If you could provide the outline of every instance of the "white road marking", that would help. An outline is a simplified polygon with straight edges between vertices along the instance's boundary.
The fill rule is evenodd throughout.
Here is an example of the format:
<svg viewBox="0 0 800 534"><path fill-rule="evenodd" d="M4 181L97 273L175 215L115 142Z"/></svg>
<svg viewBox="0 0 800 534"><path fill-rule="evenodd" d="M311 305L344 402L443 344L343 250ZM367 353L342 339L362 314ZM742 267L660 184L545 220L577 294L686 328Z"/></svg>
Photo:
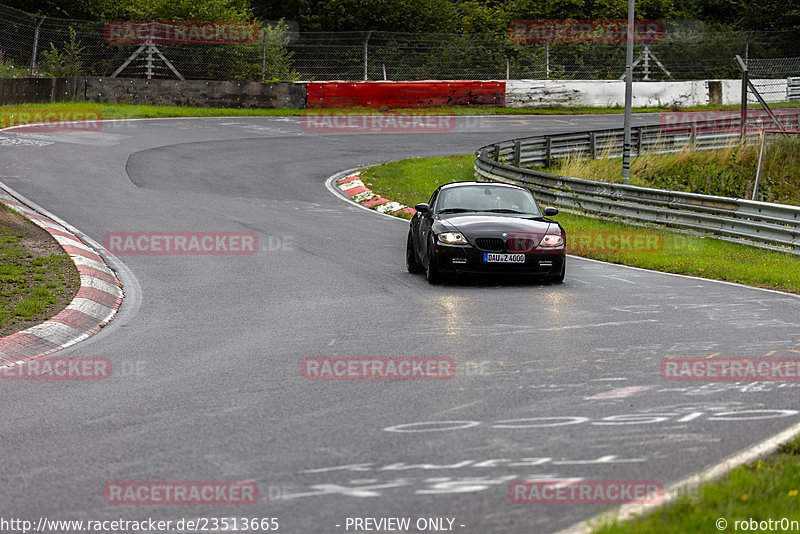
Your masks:
<svg viewBox="0 0 800 534"><path fill-rule="evenodd" d="M619 388L588 397L584 400L622 399L628 397L636 393L650 389L653 386L631 386L629 387Z"/></svg>

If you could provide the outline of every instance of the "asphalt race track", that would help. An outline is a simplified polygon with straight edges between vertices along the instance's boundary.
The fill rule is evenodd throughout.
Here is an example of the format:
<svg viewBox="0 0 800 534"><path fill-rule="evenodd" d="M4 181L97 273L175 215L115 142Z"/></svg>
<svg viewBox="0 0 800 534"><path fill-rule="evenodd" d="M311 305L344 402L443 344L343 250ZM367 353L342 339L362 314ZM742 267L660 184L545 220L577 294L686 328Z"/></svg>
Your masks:
<svg viewBox="0 0 800 534"><path fill-rule="evenodd" d="M555 532L611 507L607 505L512 504L507 491L512 480L537 478L657 481L667 486L800 422L799 382L749 384L663 381L658 364L666 356L720 357L792 356L800 347L800 299L779 293L616 266L570 257L563 286L490 281L429 286L423 277L407 274L403 261L407 224L359 208L330 193L324 184L335 172L407 157L470 153L483 144L529 134L622 126L622 115L589 117L508 117L462 118L450 133L307 132L296 118L183 119L107 122L99 131L43 133L1 132L0 180L101 243L107 231L253 231L261 244L256 255L121 255L126 298L117 317L97 335L63 352L64 356L109 356L116 371L110 379L95 381L5 381L0 384L3 410L0 447L5 456L0 468L2 516L26 519L161 519L216 517L279 518L279 533L346 533L347 517L451 518L453 532ZM425 356L454 358L459 370L452 380L312 381L300 376L300 361L309 356ZM115 481L255 481L260 502L248 506L108 505L103 488Z"/></svg>

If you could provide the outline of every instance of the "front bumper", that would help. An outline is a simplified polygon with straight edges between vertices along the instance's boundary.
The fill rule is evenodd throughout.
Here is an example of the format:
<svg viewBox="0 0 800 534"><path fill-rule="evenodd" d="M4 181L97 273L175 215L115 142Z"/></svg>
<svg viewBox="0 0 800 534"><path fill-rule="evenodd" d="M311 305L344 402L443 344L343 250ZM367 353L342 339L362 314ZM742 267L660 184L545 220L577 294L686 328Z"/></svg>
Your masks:
<svg viewBox="0 0 800 534"><path fill-rule="evenodd" d="M483 273L498 274L525 274L545 276L550 275L557 275L563 271L565 263L565 251L563 247L558 249L536 249L525 255L525 263L490 263L484 262L484 254L488 252L477 249L471 245L453 246L444 245L437 243L434 247L434 260L439 271L444 273L467 274L479 274Z"/></svg>

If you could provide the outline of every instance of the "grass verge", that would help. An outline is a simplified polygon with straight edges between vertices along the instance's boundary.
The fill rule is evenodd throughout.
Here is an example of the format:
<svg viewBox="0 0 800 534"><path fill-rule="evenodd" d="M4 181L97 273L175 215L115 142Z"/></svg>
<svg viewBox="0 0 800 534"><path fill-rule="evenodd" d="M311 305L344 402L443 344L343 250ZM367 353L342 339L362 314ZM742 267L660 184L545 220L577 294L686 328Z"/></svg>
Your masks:
<svg viewBox="0 0 800 534"><path fill-rule="evenodd" d="M23 124L41 119L36 119L36 114L47 112L66 114L71 112L84 113L88 110L97 111L100 117L105 120L131 118L205 117L292 116L333 114L338 115L367 115L380 113L426 115L572 115L595 114L619 114L625 112L622 107L599 108L591 107L566 108L562 107L546 107L530 109L513 108L465 107L401 108L397 109L356 107L348 108L325 108L295 109L290 108L270 109L212 108L118 104L106 104L86 102L67 102L47 104L20 104L0 106L0 127ZM735 110L738 106L711 105L680 108L680 111L702 111ZM671 107L642 107L633 109L637 113L658 113L678 110ZM32 119L19 118L19 112L30 113Z"/></svg>
<svg viewBox="0 0 800 534"><path fill-rule="evenodd" d="M42 322L64 309L75 295L80 284L80 277L71 259L48 233L4 205L0 205L0 336L8 335Z"/></svg>
<svg viewBox="0 0 800 534"><path fill-rule="evenodd" d="M711 238L676 233L660 229L639 227L615 221L562 212L554 218L566 229L569 241L573 243L571 253L604 261L666 272L704 277L800 294L800 257L787 253L766 250ZM427 202L433 190L443 183L473 180L473 154L437 158L409 159L369 168L362 171L362 179L368 187L381 196L412 206L420 202ZM606 246L612 236L652 240L637 246Z"/></svg>
<svg viewBox="0 0 800 534"><path fill-rule="evenodd" d="M749 521L743 529L740 524L738 530L752 530L750 521L782 520L800 521L800 437L780 447L776 454L753 463L736 468L721 480L705 484L651 514L625 522L613 522L595 527L596 534L641 534L677 532L733 532L737 526L736 521ZM660 236L662 245L659 250L625 254L580 250L579 255L607 261L667 272L692 275L800 293L800 257L712 239L673 233L656 229L646 229L649 234ZM409 205L427 201L433 190L443 183L472 180L474 156L470 154L438 158L409 159L364 169L361 179L375 192L387 198ZM555 217L567 231L568 238L598 232L602 235L621 235L627 232L643 232L641 227L562 212ZM718 529L716 522L719 517L727 521L725 528Z"/></svg>
<svg viewBox="0 0 800 534"><path fill-rule="evenodd" d="M763 521L773 520L773 528L761 530L783 532L800 531L800 436L789 443L782 445L774 455L734 469L718 482L702 484L696 491L682 495L668 505L642 517L625 522L612 522L605 525L599 525L592 531L597 534L637 534L669 532L719 532L760 531L751 527L753 521L759 524ZM792 528L774 528L774 521L782 521L785 517ZM725 520L725 528L718 528L716 522L720 519ZM745 526L735 523L738 521L747 522Z"/></svg>

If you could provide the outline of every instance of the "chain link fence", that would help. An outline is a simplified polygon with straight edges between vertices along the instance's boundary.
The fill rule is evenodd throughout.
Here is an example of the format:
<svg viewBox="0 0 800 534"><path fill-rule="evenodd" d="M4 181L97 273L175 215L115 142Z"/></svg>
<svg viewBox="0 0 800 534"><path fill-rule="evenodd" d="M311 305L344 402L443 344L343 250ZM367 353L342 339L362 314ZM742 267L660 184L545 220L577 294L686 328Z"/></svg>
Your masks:
<svg viewBox="0 0 800 534"><path fill-rule="evenodd" d="M783 102L800 102L800 57L790 57L788 58L749 58L746 62L748 74L760 96L768 103ZM748 91L748 107L760 109L761 105L753 91Z"/></svg>
<svg viewBox="0 0 800 534"><path fill-rule="evenodd" d="M323 33L298 32L289 23L261 22L257 41L249 44L157 44L157 50L147 49L134 56L140 44L113 44L104 38L104 23L38 16L0 5L0 77L43 76L102 76L176 78L175 70L185 79L248 81L289 80L324 80L523 79L571 79L594 80L618 79L624 74L625 45L604 43L548 43L524 44L511 40L508 34L412 34L377 31ZM767 63L756 73L756 63L764 58L800 57L800 42L792 32L707 32L700 25L667 24L663 40L635 47L635 58L640 58L635 71L635 78L688 80L740 77L740 71L731 59L739 53L754 65L751 78L800 76L797 63L777 67Z"/></svg>
<svg viewBox="0 0 800 534"><path fill-rule="evenodd" d="M299 76L291 67L288 48L292 28L281 22L262 22L255 42L248 44L189 44L157 43L154 50L140 50L141 44L117 44L105 38L105 23L38 16L5 6L0 6L0 77L47 76L61 77L82 76L113 76L136 78L176 78L175 70L185 79L249 81L290 80ZM121 72L116 71L128 62Z"/></svg>

